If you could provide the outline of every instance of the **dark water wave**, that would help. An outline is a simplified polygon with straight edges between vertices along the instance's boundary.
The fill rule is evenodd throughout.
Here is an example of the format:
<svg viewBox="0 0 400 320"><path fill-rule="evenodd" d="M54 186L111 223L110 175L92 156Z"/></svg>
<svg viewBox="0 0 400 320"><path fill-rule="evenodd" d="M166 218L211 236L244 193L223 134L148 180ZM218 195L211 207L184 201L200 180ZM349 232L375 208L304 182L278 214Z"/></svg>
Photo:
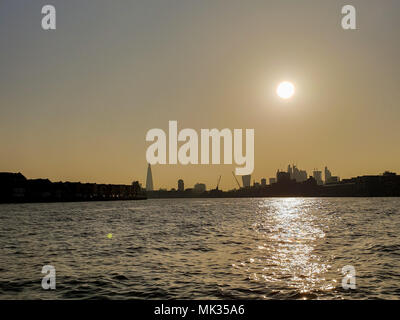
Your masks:
<svg viewBox="0 0 400 320"><path fill-rule="evenodd" d="M264 299L398 299L400 295L400 198L294 199L207 199L149 200L145 202L102 202L78 203L0 205L0 299ZM53 265L56 269L56 290L46 291L41 288L43 265ZM356 269L356 290L342 289L342 268L349 265ZM113 238L106 237L110 232Z"/></svg>

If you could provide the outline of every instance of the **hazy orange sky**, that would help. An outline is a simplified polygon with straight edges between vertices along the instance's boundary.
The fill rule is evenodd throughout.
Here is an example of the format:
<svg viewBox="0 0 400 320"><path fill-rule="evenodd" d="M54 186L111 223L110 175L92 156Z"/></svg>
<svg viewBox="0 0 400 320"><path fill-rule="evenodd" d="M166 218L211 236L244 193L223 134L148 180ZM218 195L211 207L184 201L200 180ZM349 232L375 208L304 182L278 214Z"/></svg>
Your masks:
<svg viewBox="0 0 400 320"><path fill-rule="evenodd" d="M57 11L57 31L41 30L41 9L48 1L7 0L0 3L0 144L1 148L0 171L21 172L28 178L45 177L54 180L106 183L130 183L133 179L145 183L146 171L146 134L149 129L161 128L167 131L169 120L178 120L178 128L219 128L255 128L255 168L253 177L257 180L274 176L278 168L285 169L289 161L308 171L328 165L333 174L343 178L366 174L379 174L385 170L400 171L399 125L400 115L400 69L398 59L400 55L400 2L396 0L329 1L293 0L240 0L51 1ZM222 189L236 187L231 172L237 165L157 166L153 167L154 188L175 187L179 178L184 179L187 188L201 181L214 188L220 174ZM357 8L357 31L341 29L341 7L350 3ZM287 102L275 96L276 86L285 79L296 85L296 95Z"/></svg>

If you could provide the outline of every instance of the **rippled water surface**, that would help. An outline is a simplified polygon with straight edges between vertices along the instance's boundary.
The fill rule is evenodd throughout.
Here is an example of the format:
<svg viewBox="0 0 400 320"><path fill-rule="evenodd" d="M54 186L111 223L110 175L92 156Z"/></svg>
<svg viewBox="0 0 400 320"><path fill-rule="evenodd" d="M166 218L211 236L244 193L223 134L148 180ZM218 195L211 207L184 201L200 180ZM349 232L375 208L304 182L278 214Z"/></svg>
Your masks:
<svg viewBox="0 0 400 320"><path fill-rule="evenodd" d="M157 299L161 298L200 299L396 299L400 298L400 198L306 198L276 199L176 199L112 202L0 205L0 299ZM43 265L53 265L56 269L57 290L45 291L41 286ZM356 270L356 290L342 290L342 266L352 265ZM113 238L106 237L110 232Z"/></svg>

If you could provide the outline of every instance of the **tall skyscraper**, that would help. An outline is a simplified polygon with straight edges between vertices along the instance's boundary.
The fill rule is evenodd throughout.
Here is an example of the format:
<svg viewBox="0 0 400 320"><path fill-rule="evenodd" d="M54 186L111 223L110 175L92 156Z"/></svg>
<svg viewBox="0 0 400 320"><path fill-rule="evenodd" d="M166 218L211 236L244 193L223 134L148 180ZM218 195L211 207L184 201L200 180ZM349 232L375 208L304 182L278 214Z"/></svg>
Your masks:
<svg viewBox="0 0 400 320"><path fill-rule="evenodd" d="M178 182L178 190L179 192L183 192L184 190L184 181L181 179L179 179Z"/></svg>
<svg viewBox="0 0 400 320"><path fill-rule="evenodd" d="M332 177L332 175L329 169L327 168L329 167L325 167L325 182L326 184L330 182Z"/></svg>
<svg viewBox="0 0 400 320"><path fill-rule="evenodd" d="M243 175L242 178L243 187L246 188L246 187L250 187L251 179L251 175Z"/></svg>
<svg viewBox="0 0 400 320"><path fill-rule="evenodd" d="M289 164L288 169L288 171L287 171L290 176L290 177L292 180L296 180L296 182L303 182L307 180L307 172L304 170L299 170L296 165L293 165L292 168Z"/></svg>
<svg viewBox="0 0 400 320"><path fill-rule="evenodd" d="M290 165L289 163L287 173L289 174L291 179L294 179L293 174L294 174L294 170L295 166L294 165L292 170L292 167Z"/></svg>
<svg viewBox="0 0 400 320"><path fill-rule="evenodd" d="M149 163L147 171L146 184L146 191L153 191L153 180L151 168L151 166Z"/></svg>
<svg viewBox="0 0 400 320"><path fill-rule="evenodd" d="M313 172L313 176L315 180L316 180L318 185L322 185L323 184L322 177L322 172L317 170L314 170Z"/></svg>
<svg viewBox="0 0 400 320"><path fill-rule="evenodd" d="M291 181L290 173L278 170L276 175L276 179L277 183L286 183Z"/></svg>

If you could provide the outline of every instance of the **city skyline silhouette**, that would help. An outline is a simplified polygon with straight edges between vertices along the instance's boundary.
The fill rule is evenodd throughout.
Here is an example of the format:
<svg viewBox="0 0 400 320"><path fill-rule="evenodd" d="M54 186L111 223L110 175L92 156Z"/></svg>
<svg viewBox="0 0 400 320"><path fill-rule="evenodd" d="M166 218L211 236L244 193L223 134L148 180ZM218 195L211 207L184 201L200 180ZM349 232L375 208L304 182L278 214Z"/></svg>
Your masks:
<svg viewBox="0 0 400 320"><path fill-rule="evenodd" d="M0 54L3 67L0 77L2 92L0 99L0 143L5 156L0 158L0 171L21 172L32 178L46 177L54 181L94 181L98 183L129 184L133 178L144 182L147 173L145 132L153 128L167 129L168 120L177 119L181 128L192 128L197 131L203 128L255 128L255 169L252 176L257 180L274 176L277 167L284 169L289 160L310 171L314 168L321 170L328 164L341 177L381 174L383 170L399 172L400 150L397 146L399 140L400 98L398 64L400 49L397 32L400 27L396 14L400 9L399 1L374 2L354 1L357 11L357 30L342 30L341 1L318 2L306 0L288 5L283 1L257 1L244 7L241 1L203 2L190 0L167 3L118 2L115 6L103 0L78 4L57 0L52 3L57 9L57 31L44 31L41 27L41 4L29 1L23 6L11 1L4 2L0 15L0 37L6 44ZM157 187L168 188L176 185L176 177L183 176L188 185L194 185L199 179L211 186L219 175L229 177L234 166L194 166L153 166L153 174L157 176ZM285 81L292 82L296 93L285 101L276 94L277 85ZM221 179L221 189L235 188L236 182L232 179Z"/></svg>

